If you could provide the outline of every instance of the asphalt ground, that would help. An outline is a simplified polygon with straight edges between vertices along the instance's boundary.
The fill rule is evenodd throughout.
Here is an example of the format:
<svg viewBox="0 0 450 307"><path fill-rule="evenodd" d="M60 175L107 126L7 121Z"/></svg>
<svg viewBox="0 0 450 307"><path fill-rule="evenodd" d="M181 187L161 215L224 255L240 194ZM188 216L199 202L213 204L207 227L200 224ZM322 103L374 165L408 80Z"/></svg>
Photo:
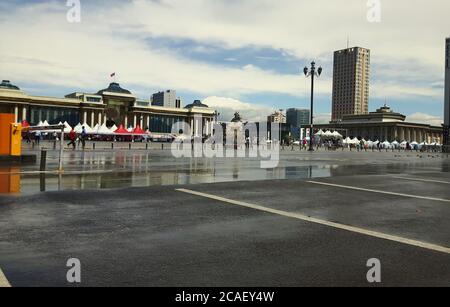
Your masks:
<svg viewBox="0 0 450 307"><path fill-rule="evenodd" d="M81 262L82 282L77 286L178 286L201 287L346 286L450 286L450 173L428 166L414 172L374 175L345 175L320 178L225 182L210 184L163 186L109 190L62 191L29 195L0 197L0 267L7 282L12 286L74 286L66 281L68 258L78 258ZM368 270L367 261L373 258L381 260L381 284L369 284L366 277Z"/></svg>

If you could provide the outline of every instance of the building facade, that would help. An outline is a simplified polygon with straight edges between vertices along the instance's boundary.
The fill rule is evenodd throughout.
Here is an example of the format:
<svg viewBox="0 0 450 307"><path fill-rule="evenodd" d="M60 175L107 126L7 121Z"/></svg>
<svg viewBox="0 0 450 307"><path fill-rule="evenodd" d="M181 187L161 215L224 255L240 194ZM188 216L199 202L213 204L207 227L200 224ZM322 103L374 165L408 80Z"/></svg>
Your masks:
<svg viewBox="0 0 450 307"><path fill-rule="evenodd" d="M316 133L319 129L326 130L334 130L339 132L345 137L355 138L356 137L374 141L378 140L382 142L386 140L390 142L396 141L401 142L403 141L423 143L422 142L432 143L436 142L442 144L443 138L442 127L425 124L405 122L407 116L392 111L387 105L375 111L368 114L354 115L344 115L342 120L333 122L329 124L319 125L315 125Z"/></svg>
<svg viewBox="0 0 450 307"><path fill-rule="evenodd" d="M286 115L286 123L292 127L298 128L301 127L309 126L310 124L310 110L308 109L301 109L291 108L287 110Z"/></svg>
<svg viewBox="0 0 450 307"><path fill-rule="evenodd" d="M10 113L15 114L15 122L26 120L32 127L45 120L52 124L66 121L72 126L82 123L92 126L105 124L109 127L123 125L127 127L134 127L138 125L145 130L149 129L152 133L171 133L172 125L181 121L190 123L193 133L202 134L198 127L204 127L203 133L208 135L212 133L215 115L216 111L203 104L195 103L183 108L172 108L150 105L150 101L139 100L136 96L116 83L112 83L105 89L101 90L95 94L81 93L77 92L70 94L63 98L33 96L26 93L5 79L0 85L0 113Z"/></svg>
<svg viewBox="0 0 450 307"><path fill-rule="evenodd" d="M450 37L446 39L446 43L445 56L446 56L445 63L445 100L444 121L444 143L446 146L450 146L450 139L449 135L450 123Z"/></svg>
<svg viewBox="0 0 450 307"><path fill-rule="evenodd" d="M284 115L282 111L275 111L274 113L268 116L267 121L269 123L276 123L285 124L286 122L286 116Z"/></svg>
<svg viewBox="0 0 450 307"><path fill-rule="evenodd" d="M369 94L370 74L370 50L359 47L354 47L334 52L333 81L332 106L332 120L334 121L342 119L344 115L356 115L368 113Z"/></svg>
<svg viewBox="0 0 450 307"><path fill-rule="evenodd" d="M181 99L177 98L176 91L174 90L167 90L165 91L156 93L152 95L152 105L154 106L158 106L170 108L181 108Z"/></svg>

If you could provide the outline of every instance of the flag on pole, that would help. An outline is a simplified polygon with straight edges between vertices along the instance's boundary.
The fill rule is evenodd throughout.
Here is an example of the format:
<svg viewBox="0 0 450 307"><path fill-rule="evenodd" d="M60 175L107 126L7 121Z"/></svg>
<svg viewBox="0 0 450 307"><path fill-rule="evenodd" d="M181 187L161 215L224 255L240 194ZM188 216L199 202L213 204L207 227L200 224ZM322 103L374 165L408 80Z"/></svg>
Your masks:
<svg viewBox="0 0 450 307"><path fill-rule="evenodd" d="M112 78L116 76L116 73L115 72L111 74L110 77Z"/></svg>

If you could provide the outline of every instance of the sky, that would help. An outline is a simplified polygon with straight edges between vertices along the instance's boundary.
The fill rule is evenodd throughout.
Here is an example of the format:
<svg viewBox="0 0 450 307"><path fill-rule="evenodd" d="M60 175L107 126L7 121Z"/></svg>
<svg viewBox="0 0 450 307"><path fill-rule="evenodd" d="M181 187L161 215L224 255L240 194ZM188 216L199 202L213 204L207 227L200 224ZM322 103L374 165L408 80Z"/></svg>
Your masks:
<svg viewBox="0 0 450 307"><path fill-rule="evenodd" d="M275 110L291 108L309 108L310 82L302 73L303 67L314 61L323 68L323 75L316 81L315 96L315 120L324 123L331 119L331 103L333 52L350 46L359 46L371 49L371 77L369 110L374 111L386 102L396 111L407 115L409 121L439 125L443 122L445 38L450 36L450 0L380 0L380 22L370 22L367 16L371 8L366 0L106 0L81 0L80 22L69 22L68 13L74 11L65 0L41 1L2 0L0 4L0 79L7 79L29 94L61 97L74 91L95 92L108 86L111 73L115 72L117 82L141 98L149 99L152 93L167 89L175 89L185 105L198 98L220 111L222 120L230 120L236 110L247 120L262 120Z"/></svg>

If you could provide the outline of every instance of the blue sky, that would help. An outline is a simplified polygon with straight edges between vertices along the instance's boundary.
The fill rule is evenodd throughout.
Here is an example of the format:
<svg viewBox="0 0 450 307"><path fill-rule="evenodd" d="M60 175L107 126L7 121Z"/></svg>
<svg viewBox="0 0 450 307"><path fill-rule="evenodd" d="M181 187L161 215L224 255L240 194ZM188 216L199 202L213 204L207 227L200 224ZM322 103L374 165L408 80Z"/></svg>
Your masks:
<svg viewBox="0 0 450 307"><path fill-rule="evenodd" d="M202 99L221 111L225 120L237 110L247 119L262 119L274 110L295 107L309 107L309 81L303 77L300 70L314 59L325 70L317 84L315 109L318 121L327 121L330 115L331 103L332 59L334 50L345 48L349 36L351 44L371 49L372 55L370 110L374 110L386 102L394 109L409 116L410 120L440 124L443 115L444 38L450 35L450 20L446 14L450 9L450 2L441 0L417 1L413 4L405 0L391 1L381 0L381 23L369 23L366 16L368 9L365 0L336 0L332 2L324 0L251 0L231 1L227 0L91 1L81 0L81 23L68 23L66 1L14 1L0 2L0 24L3 30L0 52L0 78L10 80L30 94L60 96L75 91L95 92L107 86L110 81L109 74L116 71L118 83L143 98L149 98L152 93L164 89L176 89L186 105L195 99Z"/></svg>

